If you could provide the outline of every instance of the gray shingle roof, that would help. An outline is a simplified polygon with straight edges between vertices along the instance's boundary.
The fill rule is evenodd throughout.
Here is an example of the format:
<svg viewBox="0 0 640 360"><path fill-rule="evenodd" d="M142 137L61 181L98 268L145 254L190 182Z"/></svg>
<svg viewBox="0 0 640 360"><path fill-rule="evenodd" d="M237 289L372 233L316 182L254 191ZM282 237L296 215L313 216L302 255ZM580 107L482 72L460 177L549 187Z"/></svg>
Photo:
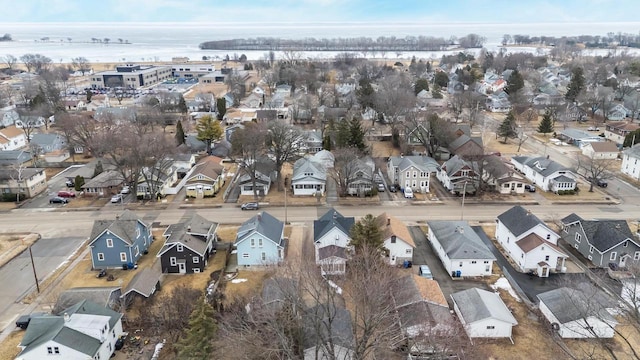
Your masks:
<svg viewBox="0 0 640 360"><path fill-rule="evenodd" d="M506 322L517 326L517 321L511 313L498 294L475 288L471 288L451 295L452 299L456 303L461 314L464 319L465 323L471 323L482 320L491 318Z"/></svg>
<svg viewBox="0 0 640 360"><path fill-rule="evenodd" d="M321 261L330 257L338 257L343 259L347 259L346 250L345 248L338 246L334 245L330 245L318 249L318 257Z"/></svg>
<svg viewBox="0 0 640 360"><path fill-rule="evenodd" d="M539 173L545 177L557 171L571 171L559 163L558 163L545 157L538 157L518 156L511 158L520 163L529 167L534 171Z"/></svg>
<svg viewBox="0 0 640 360"><path fill-rule="evenodd" d="M292 303L297 300L298 292L297 282L291 278L275 277L266 280L263 285L261 298L264 305L270 305L278 303L281 305L282 303L287 302ZM274 306L277 309L281 306Z"/></svg>
<svg viewBox="0 0 640 360"><path fill-rule="evenodd" d="M254 231L261 234L271 241L280 246L283 246L283 240L281 236L283 233L284 223L266 212L264 210L243 223L238 230L236 240L234 245L236 245L245 239Z"/></svg>
<svg viewBox="0 0 640 360"><path fill-rule="evenodd" d="M88 300L99 305L106 307L111 307L112 305L110 302L112 298L116 298L120 296L121 291L120 287L76 287L78 288L73 288L63 291L59 296L53 309L53 313L58 313L83 300Z"/></svg>
<svg viewBox="0 0 640 360"><path fill-rule="evenodd" d="M547 226L538 217L526 210L521 205L517 205L498 216L498 220L512 233L517 237L536 226L539 225Z"/></svg>
<svg viewBox="0 0 640 360"><path fill-rule="evenodd" d="M299 181L307 178L311 178L323 181L326 181L327 174L325 169L323 165L318 162L315 158L310 156L297 160L294 164L294 166L292 178L292 182ZM312 173L314 175L305 175L308 173Z"/></svg>
<svg viewBox="0 0 640 360"><path fill-rule="evenodd" d="M624 220L582 220L581 224L589 243L601 252L604 252L621 243L628 240L635 240L634 236L629 228L628 223Z"/></svg>
<svg viewBox="0 0 640 360"><path fill-rule="evenodd" d="M580 221L582 221L582 218L576 214L574 213L572 213L561 220L562 223L566 225Z"/></svg>
<svg viewBox="0 0 640 360"><path fill-rule="evenodd" d="M390 163L391 161L392 166L397 168L402 171L412 166L414 166L422 171L431 173L436 172L438 168L438 164L433 158L426 156L395 156L389 158Z"/></svg>
<svg viewBox="0 0 640 360"><path fill-rule="evenodd" d="M466 221L428 221L429 231L433 232L450 259L478 259L495 260L495 256L492 253Z"/></svg>
<svg viewBox="0 0 640 360"><path fill-rule="evenodd" d="M355 222L355 217L345 217L336 210L332 208L328 211L321 217L319 219L314 221L314 241L317 241L332 229L337 228L348 236L349 236L351 228Z"/></svg>
<svg viewBox="0 0 640 360"><path fill-rule="evenodd" d="M582 291L565 287L560 288L545 292L537 295L538 299L546 305L554 316L563 324L569 322L586 318L590 316L595 316L602 320L610 322L616 322L606 309L607 305L606 299L604 295L587 297Z"/></svg>
<svg viewBox="0 0 640 360"><path fill-rule="evenodd" d="M90 237L92 243L101 233L107 230L116 235L126 243L131 246L137 237L136 231L138 222L147 227L150 225L143 223L131 210L125 210L116 220L95 220Z"/></svg>
<svg viewBox="0 0 640 360"><path fill-rule="evenodd" d="M471 169L471 166L467 161L463 160L460 156L456 155L449 159L443 164L443 168L445 168L448 176L449 175L450 176L454 174L466 166L469 166Z"/></svg>
<svg viewBox="0 0 640 360"><path fill-rule="evenodd" d="M636 145L623 151L623 153L631 157L638 158L640 158L640 144L636 144Z"/></svg>
<svg viewBox="0 0 640 360"><path fill-rule="evenodd" d="M573 179L564 175L560 175L554 178L553 179L554 182L573 183L577 182Z"/></svg>
<svg viewBox="0 0 640 360"><path fill-rule="evenodd" d="M130 292L135 292L147 298L151 296L155 291L157 286L160 281L162 274L158 266L153 266L151 267L142 269L133 277L124 291L121 297L126 297ZM157 264L159 265L159 261Z"/></svg>
<svg viewBox="0 0 640 360"><path fill-rule="evenodd" d="M190 218L179 223L170 225L164 232L166 240L162 248L159 252L159 255L176 244L180 243L192 250L203 256L209 244L214 238L210 235L214 234L219 224L208 220L197 214L193 214Z"/></svg>

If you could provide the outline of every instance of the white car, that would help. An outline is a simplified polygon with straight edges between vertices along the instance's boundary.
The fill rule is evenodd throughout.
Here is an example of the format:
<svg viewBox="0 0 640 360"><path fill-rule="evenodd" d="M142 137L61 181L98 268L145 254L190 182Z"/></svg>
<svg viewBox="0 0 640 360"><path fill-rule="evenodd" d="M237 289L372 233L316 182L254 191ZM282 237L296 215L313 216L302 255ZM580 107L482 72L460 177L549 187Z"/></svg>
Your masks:
<svg viewBox="0 0 640 360"><path fill-rule="evenodd" d="M126 185L124 186L122 187L124 188L122 188L120 193L123 194L129 194L130 192L130 187Z"/></svg>
<svg viewBox="0 0 640 360"><path fill-rule="evenodd" d="M405 189L404 187L404 197L407 198L411 199L415 197L414 196L412 189L410 187L406 187Z"/></svg>
<svg viewBox="0 0 640 360"><path fill-rule="evenodd" d="M111 199L111 203L117 203L122 202L123 198L124 197L120 194L115 194L117 195L113 195Z"/></svg>

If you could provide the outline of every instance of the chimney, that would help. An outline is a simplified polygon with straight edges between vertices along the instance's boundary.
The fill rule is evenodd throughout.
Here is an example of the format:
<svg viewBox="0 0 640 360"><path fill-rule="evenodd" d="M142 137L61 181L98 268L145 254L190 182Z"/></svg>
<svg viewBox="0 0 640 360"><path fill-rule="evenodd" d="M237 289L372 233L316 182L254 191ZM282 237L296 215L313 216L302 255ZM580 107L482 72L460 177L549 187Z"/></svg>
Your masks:
<svg viewBox="0 0 640 360"><path fill-rule="evenodd" d="M548 156L547 154L546 159L549 159L549 155Z"/></svg>
<svg viewBox="0 0 640 360"><path fill-rule="evenodd" d="M191 232L191 225L188 225L187 230L187 232Z"/></svg>
<svg viewBox="0 0 640 360"><path fill-rule="evenodd" d="M333 219L336 219L337 217L337 212L334 211L333 214Z"/></svg>
<svg viewBox="0 0 640 360"><path fill-rule="evenodd" d="M387 226L390 226L391 220L389 216L387 219Z"/></svg>
<svg viewBox="0 0 640 360"><path fill-rule="evenodd" d="M461 234L465 233L464 232L464 230L463 226L458 226L456 230Z"/></svg>
<svg viewBox="0 0 640 360"><path fill-rule="evenodd" d="M68 313L64 313L63 317L65 322L69 322L70 321L70 317Z"/></svg>
<svg viewBox="0 0 640 360"><path fill-rule="evenodd" d="M529 208L526 213L527 216L531 215L531 211Z"/></svg>
<svg viewBox="0 0 640 360"><path fill-rule="evenodd" d="M256 215L257 220L260 222L261 220L261 213L260 213Z"/></svg>

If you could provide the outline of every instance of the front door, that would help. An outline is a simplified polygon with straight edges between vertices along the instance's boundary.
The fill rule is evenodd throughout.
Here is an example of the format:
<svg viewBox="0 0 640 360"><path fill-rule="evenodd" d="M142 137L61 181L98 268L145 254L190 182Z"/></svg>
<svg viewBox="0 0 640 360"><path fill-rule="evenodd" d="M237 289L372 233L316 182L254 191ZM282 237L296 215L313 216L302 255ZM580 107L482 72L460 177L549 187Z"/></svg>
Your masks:
<svg viewBox="0 0 640 360"><path fill-rule="evenodd" d="M178 263L179 271L179 273L183 274L186 273L186 267L185 263Z"/></svg>
<svg viewBox="0 0 640 360"><path fill-rule="evenodd" d="M620 257L619 262L619 266L621 267L625 267L627 258L629 257L628 255L624 255Z"/></svg>

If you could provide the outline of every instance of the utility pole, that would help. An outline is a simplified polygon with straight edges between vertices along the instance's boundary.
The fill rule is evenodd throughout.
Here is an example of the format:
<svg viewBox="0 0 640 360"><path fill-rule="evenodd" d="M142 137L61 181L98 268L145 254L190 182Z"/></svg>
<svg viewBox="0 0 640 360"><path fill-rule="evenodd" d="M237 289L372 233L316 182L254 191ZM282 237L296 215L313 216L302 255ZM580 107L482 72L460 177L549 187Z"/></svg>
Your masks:
<svg viewBox="0 0 640 360"><path fill-rule="evenodd" d="M460 219L462 222L464 215L464 208L466 193L467 180L464 181L463 192L462 204L461 211L461 215Z"/></svg>
<svg viewBox="0 0 640 360"><path fill-rule="evenodd" d="M285 219L285 225L288 224L287 207L287 187L288 179L289 178L285 177L284 182L284 196L285 194L284 201Z"/></svg>
<svg viewBox="0 0 640 360"><path fill-rule="evenodd" d="M29 247L29 251L32 267L35 280L35 283L37 288L37 292L40 293L39 283L38 280L35 266L32 253L31 244Z"/></svg>

